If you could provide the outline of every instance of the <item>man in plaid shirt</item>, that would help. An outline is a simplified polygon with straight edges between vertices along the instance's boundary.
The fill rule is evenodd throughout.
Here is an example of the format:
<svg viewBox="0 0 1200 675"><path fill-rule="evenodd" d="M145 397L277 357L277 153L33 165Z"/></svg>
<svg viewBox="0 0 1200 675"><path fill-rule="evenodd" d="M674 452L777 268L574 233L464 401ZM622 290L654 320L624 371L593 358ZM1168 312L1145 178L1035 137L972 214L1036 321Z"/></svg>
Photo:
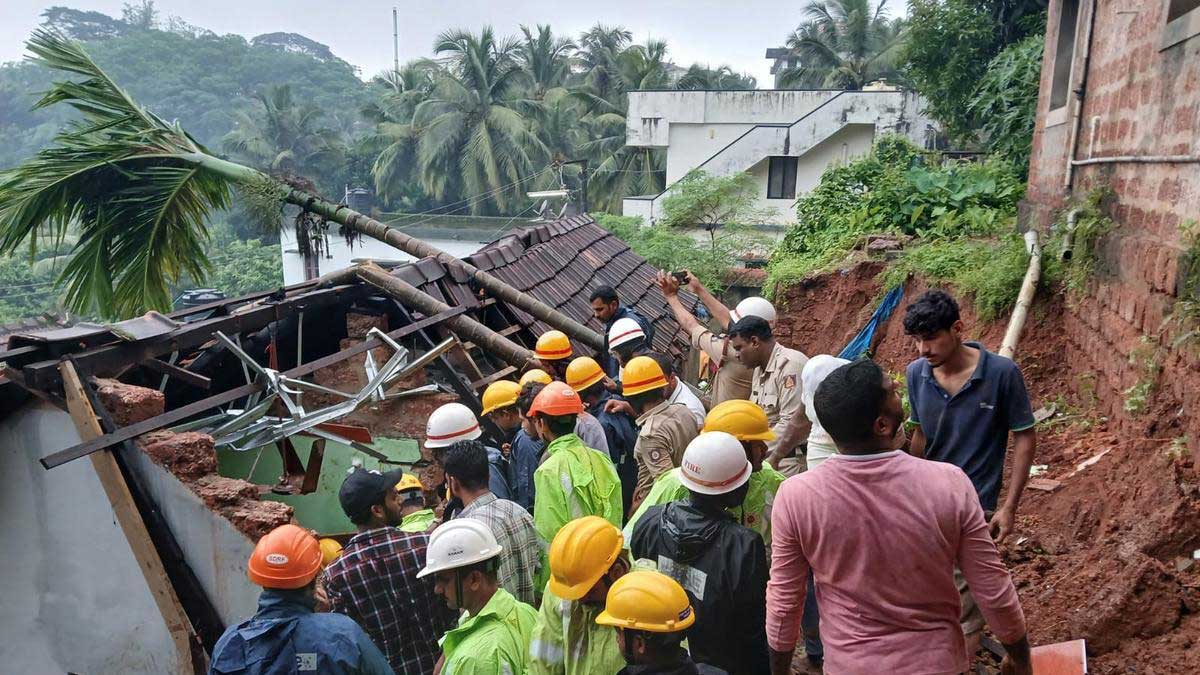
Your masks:
<svg viewBox="0 0 1200 675"><path fill-rule="evenodd" d="M489 489L489 481L487 450L478 440L457 441L449 446L443 464L450 491L463 502L465 508L455 517L476 519L487 525L502 548L498 573L498 581L502 587L522 602L536 606L536 599L540 594L535 582L542 558L542 550L532 518L527 511L515 502L497 498Z"/></svg>
<svg viewBox="0 0 1200 675"><path fill-rule="evenodd" d="M357 468L344 481L339 492L339 500L345 513L358 528L358 533L346 544L340 557L326 569L324 583L332 611L344 614L355 620L383 652L396 674L425 675L433 673L440 651L438 639L456 624L456 616L435 596L432 578L418 579L416 575L424 566L429 536L424 533L407 533L396 529L402 520L399 496L395 488L402 476L401 470L384 473Z"/></svg>

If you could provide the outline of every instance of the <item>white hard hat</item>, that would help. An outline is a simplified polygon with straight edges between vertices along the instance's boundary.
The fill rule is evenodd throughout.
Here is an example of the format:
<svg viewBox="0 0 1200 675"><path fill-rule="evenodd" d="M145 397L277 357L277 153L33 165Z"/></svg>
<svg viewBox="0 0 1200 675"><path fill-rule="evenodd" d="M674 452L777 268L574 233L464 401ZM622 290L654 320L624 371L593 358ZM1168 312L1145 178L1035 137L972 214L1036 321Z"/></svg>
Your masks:
<svg viewBox="0 0 1200 675"><path fill-rule="evenodd" d="M461 403L453 402L442 405L431 414L427 421L424 447L429 448L437 448L446 447L457 441L478 439L482 433L478 420L472 411Z"/></svg>
<svg viewBox="0 0 1200 675"><path fill-rule="evenodd" d="M715 431L701 433L689 443L683 455L680 468L680 482L688 489L701 494L718 495L730 492L747 482L752 472L752 466L740 441L730 433Z"/></svg>
<svg viewBox="0 0 1200 675"><path fill-rule="evenodd" d="M482 522L473 518L459 518L444 523L433 531L426 549L426 562L424 567L416 576L420 578L442 571L460 568L484 561L498 556L503 551L489 527Z"/></svg>
<svg viewBox="0 0 1200 675"><path fill-rule="evenodd" d="M633 319L627 317L623 317L616 320L608 332L609 349L627 343L638 338L644 338L645 334L638 322Z"/></svg>
<svg viewBox="0 0 1200 675"><path fill-rule="evenodd" d="M730 313L732 321L735 323L746 316L757 316L771 323L775 321L777 317L776 311L772 303L763 297L757 296L753 296L744 299L739 302L734 310Z"/></svg>

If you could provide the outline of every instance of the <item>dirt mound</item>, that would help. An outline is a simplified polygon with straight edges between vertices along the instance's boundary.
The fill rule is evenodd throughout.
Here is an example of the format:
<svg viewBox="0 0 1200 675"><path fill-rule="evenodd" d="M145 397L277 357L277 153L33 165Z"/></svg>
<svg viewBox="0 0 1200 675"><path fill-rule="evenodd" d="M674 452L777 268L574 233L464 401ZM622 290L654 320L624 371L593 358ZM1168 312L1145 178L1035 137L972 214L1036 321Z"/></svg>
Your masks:
<svg viewBox="0 0 1200 675"><path fill-rule="evenodd" d="M1038 477L1046 491L1027 489L1021 502L1017 531L1002 547L1023 604L1034 645L1079 638L1087 639L1092 673L1165 673L1200 672L1200 562L1191 558L1200 545L1200 477L1186 449L1151 421L1135 433L1112 431L1087 390L1092 373L1075 371L1066 358L1065 299L1042 294L1033 307L1015 357L1022 369L1035 409L1052 406L1057 414L1040 427L1035 465L1045 466ZM883 263L869 262L807 281L786 292L777 329L782 342L810 354L838 353L867 321L884 292L875 281ZM878 328L873 346L876 360L898 375L916 355L912 340L903 334L903 308L928 286L919 280L911 280L893 317ZM969 302L960 302L967 334L998 351L1008 320L980 323ZM1147 408L1153 413L1169 402L1152 400Z"/></svg>

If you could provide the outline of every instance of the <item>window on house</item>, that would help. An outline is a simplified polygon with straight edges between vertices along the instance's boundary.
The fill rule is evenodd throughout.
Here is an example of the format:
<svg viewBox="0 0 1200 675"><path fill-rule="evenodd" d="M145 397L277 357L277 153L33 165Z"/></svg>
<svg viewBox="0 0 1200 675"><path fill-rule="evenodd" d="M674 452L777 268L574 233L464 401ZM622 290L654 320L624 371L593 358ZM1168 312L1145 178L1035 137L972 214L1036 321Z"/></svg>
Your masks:
<svg viewBox="0 0 1200 675"><path fill-rule="evenodd" d="M1165 0L1166 8L1166 23L1164 29L1163 38L1160 48L1165 49L1200 34L1200 0Z"/></svg>
<svg viewBox="0 0 1200 675"><path fill-rule="evenodd" d="M767 195L768 199L795 199L798 157L769 157L768 186Z"/></svg>
<svg viewBox="0 0 1200 675"><path fill-rule="evenodd" d="M1062 0L1060 10L1050 100L1050 109L1053 110L1065 106L1068 99L1071 73L1073 61L1079 5L1079 0Z"/></svg>

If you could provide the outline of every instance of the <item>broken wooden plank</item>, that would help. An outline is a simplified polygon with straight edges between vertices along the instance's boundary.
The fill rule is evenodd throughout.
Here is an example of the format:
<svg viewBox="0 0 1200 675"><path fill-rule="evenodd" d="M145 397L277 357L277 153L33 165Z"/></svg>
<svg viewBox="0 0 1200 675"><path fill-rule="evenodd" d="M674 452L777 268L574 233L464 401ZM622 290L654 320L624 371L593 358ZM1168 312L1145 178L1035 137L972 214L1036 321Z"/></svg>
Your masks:
<svg viewBox="0 0 1200 675"><path fill-rule="evenodd" d="M39 461L47 470L138 436L176 423L209 409L243 398L263 389L263 384L255 382L232 389L187 405L135 424L124 427L116 431L44 457ZM371 338L352 347L297 367L284 373L287 377L298 378L385 344L377 338ZM402 327L387 334L396 340L469 310L464 306Z"/></svg>
<svg viewBox="0 0 1200 675"><path fill-rule="evenodd" d="M197 642L196 635L169 579L114 456L110 453L95 453L89 457L98 478L144 577L170 634L176 651L178 673L204 672L207 664L193 663L192 645ZM89 440L101 437L105 434L85 392L83 384L71 362L65 361L60 364L68 410L81 438Z"/></svg>
<svg viewBox="0 0 1200 675"><path fill-rule="evenodd" d="M143 366L167 377L171 377L198 388L208 390L211 386L211 379L173 364L162 361L156 358L152 358L139 363Z"/></svg>

